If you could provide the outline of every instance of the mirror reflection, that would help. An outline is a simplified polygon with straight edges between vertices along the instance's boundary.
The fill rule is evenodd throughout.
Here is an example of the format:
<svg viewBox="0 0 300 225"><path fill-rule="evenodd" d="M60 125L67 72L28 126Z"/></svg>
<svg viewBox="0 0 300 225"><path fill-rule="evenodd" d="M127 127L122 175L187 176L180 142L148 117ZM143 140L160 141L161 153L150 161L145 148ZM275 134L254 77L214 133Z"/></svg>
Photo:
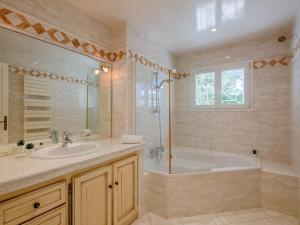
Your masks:
<svg viewBox="0 0 300 225"><path fill-rule="evenodd" d="M60 137L64 131L75 135L88 136L91 134L103 138L111 137L111 114L110 110L111 98L109 89L111 88L111 72L110 65L96 60L92 58L21 34L1 28L0 31L0 90L1 94L0 103L0 119L1 123L0 136L0 144L16 143L23 140L26 142L36 140L53 139L53 134Z"/></svg>

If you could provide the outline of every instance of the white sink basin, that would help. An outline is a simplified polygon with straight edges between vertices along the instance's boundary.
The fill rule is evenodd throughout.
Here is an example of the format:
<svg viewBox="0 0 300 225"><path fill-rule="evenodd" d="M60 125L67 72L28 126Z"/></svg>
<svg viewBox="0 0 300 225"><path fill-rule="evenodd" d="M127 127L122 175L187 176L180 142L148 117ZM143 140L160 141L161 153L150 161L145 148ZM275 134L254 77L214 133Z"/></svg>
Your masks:
<svg viewBox="0 0 300 225"><path fill-rule="evenodd" d="M70 145L69 143L67 147L62 147L61 144L54 145L46 147L32 153L30 157L41 159L54 159L69 158L81 156L93 153L99 150L100 146L99 144L92 142L93 143L85 142L76 142L71 144Z"/></svg>

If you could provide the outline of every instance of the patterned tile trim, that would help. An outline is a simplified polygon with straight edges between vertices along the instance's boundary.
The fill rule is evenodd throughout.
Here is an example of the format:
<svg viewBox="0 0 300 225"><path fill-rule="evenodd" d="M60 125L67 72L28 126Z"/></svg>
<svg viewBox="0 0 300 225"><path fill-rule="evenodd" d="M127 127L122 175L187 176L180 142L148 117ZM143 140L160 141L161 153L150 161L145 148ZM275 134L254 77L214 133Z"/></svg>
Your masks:
<svg viewBox="0 0 300 225"><path fill-rule="evenodd" d="M291 61L292 61L296 58L299 53L300 47L300 36L299 36L296 41L294 45L291 50Z"/></svg>
<svg viewBox="0 0 300 225"><path fill-rule="evenodd" d="M276 57L268 59L264 59L256 60L253 62L253 68L256 69L261 69L266 67L267 66L273 66L278 65L285 66L289 65L291 58L291 56L290 55L286 55L284 56Z"/></svg>
<svg viewBox="0 0 300 225"><path fill-rule="evenodd" d="M9 65L9 71L10 73L14 73L21 76L26 76L24 75L35 77L44 78L52 80L68 82L69 83L87 86L99 87L99 84L97 83L91 82L87 80L80 80L71 76L58 75L58 74L43 72L31 69L24 68L12 65Z"/></svg>
<svg viewBox="0 0 300 225"><path fill-rule="evenodd" d="M133 60L136 62L148 67L149 67L159 72L168 73L168 72L170 69L159 64L144 56L137 53L132 49L128 49L127 51L127 55L128 59ZM173 78L178 79L184 78L190 75L188 74L190 73L184 73L172 72L172 74L171 74Z"/></svg>
<svg viewBox="0 0 300 225"><path fill-rule="evenodd" d="M98 59L107 60L113 62L122 59L127 54L123 49L118 52L111 52L104 49L91 42L85 40L63 31L50 24L41 21L31 16L21 13L16 10L9 7L4 6L1 3L0 8L0 26L16 31L33 36L38 39L46 41L54 44L60 46L91 56Z"/></svg>

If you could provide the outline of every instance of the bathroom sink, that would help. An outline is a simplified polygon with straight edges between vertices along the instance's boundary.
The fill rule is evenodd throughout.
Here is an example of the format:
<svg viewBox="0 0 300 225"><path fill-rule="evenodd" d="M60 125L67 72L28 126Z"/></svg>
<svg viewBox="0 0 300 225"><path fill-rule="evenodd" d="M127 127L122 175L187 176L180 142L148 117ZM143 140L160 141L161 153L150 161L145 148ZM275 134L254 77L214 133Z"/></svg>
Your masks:
<svg viewBox="0 0 300 225"><path fill-rule="evenodd" d="M68 144L68 146L63 148L61 144L59 144L46 147L32 153L30 157L41 159L54 159L69 158L81 156L93 153L99 150L100 146L99 144L92 142L93 143L85 142L75 142L77 143Z"/></svg>

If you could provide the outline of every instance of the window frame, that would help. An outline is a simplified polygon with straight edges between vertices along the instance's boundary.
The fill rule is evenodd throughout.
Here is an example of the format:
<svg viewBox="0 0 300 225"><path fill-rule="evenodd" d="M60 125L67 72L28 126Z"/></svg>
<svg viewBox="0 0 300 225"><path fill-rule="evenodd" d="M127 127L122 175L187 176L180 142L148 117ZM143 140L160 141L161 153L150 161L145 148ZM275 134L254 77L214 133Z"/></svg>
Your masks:
<svg viewBox="0 0 300 225"><path fill-rule="evenodd" d="M249 62L244 62L227 64L223 64L206 68L200 69L191 73L190 86L190 90L192 91L191 96L191 102L192 108L199 110L208 111L251 111L253 104L253 71L251 66L251 62L247 61ZM235 69L244 68L244 82L245 80L244 87L244 105L221 105L222 85L221 87L222 79L222 71ZM211 72L212 70L215 74L215 105L196 105L196 75L207 72Z"/></svg>

